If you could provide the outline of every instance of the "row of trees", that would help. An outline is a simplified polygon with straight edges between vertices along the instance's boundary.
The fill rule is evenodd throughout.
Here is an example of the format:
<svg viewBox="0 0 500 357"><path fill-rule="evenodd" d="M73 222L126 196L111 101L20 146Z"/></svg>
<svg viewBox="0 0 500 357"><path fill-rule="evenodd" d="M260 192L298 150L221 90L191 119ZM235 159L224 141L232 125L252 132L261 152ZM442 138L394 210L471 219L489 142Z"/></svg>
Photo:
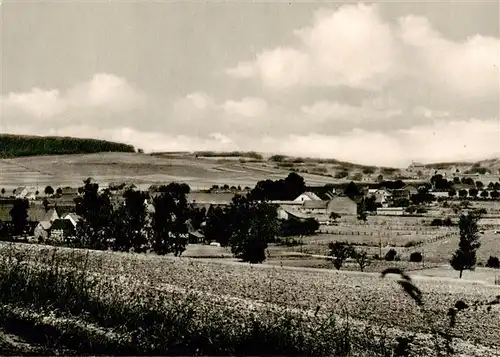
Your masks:
<svg viewBox="0 0 500 357"><path fill-rule="evenodd" d="M463 198L470 197L474 198L478 197L478 195L482 198L486 198L490 197L493 199L498 199L500 196L500 192L496 189L490 192L491 191L483 190L479 195L479 190L476 188L472 188L468 190L464 189L460 189L458 192L454 189L449 190L448 193L449 197L454 197L458 195L458 197Z"/></svg>
<svg viewBox="0 0 500 357"><path fill-rule="evenodd" d="M460 234L460 238L458 248L453 254L450 260L450 264L454 270L458 270L461 278L464 270L474 270L477 263L477 251L480 247L478 223L483 213L481 210L473 210L465 214L461 215L458 223ZM369 256L365 251L357 250L351 245L345 242L330 242L328 246L332 257L335 268L339 270L350 257L355 260L359 266L361 271L371 264L371 260ZM394 249L390 249L385 257L385 260L392 261L397 257L397 253ZM421 253L415 252L410 255L410 261L420 262L422 259ZM496 257L490 257L486 266L495 267L500 266Z"/></svg>

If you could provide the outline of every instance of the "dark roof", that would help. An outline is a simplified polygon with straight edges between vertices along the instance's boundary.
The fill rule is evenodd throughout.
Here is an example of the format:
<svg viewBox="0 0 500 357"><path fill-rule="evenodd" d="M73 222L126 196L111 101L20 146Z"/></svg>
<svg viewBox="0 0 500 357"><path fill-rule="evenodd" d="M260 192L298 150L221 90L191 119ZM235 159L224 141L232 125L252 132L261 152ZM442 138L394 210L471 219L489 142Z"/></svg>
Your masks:
<svg viewBox="0 0 500 357"><path fill-rule="evenodd" d="M303 208L308 209L326 209L329 201L317 200L312 200L310 201L304 201Z"/></svg>
<svg viewBox="0 0 500 357"><path fill-rule="evenodd" d="M230 193L212 193L196 192L192 192L187 195L188 202L193 203L200 203L223 204L230 204L235 195L236 194Z"/></svg>
<svg viewBox="0 0 500 357"><path fill-rule="evenodd" d="M54 230L72 230L75 228L74 227L72 223L69 219L56 219L52 224L51 229Z"/></svg>

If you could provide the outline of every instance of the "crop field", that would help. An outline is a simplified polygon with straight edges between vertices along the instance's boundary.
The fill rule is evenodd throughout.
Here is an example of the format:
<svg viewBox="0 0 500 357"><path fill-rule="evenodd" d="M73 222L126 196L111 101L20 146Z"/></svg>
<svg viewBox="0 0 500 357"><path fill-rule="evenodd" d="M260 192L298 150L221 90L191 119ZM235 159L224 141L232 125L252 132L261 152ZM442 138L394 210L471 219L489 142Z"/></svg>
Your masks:
<svg viewBox="0 0 500 357"><path fill-rule="evenodd" d="M108 346L123 348L135 341L142 350L158 354L165 353L166 344L170 346L169 354L192 354L186 335L178 336L167 326L184 326L191 339L199 338L200 354L217 354L222 345L240 341L249 327L265 333L278 348L299 348L295 350L283 349L281 353L294 354L373 355L391 355L388 349L396 336L414 335L413 355L433 355L432 327L445 330L447 323L446 311L458 300L479 305L495 299L500 293L500 287L472 282L414 276L415 283L423 292L424 310L420 309L410 297L403 292L394 275L383 279L378 274L297 268L282 268L265 265L250 265L224 260L177 258L132 254L49 248L35 245L3 244L0 248L3 314L14 318L28 320L36 326L52 325L52 334L60 325L80 336L86 335L87 340L80 340L78 348L85 350L84 341L93 341L88 331ZM466 309L457 316L453 346L459 356L495 356L500 346L500 312L497 305ZM283 339L284 319L292 323L285 334L287 342ZM354 343L345 351L346 333ZM47 281L39 282L41 276L53 282L47 291ZM239 344L234 353L250 346ZM18 284L6 285L15 276ZM249 349L249 353L259 354L263 351ZM269 350L271 354L281 352Z"/></svg>
<svg viewBox="0 0 500 357"><path fill-rule="evenodd" d="M0 160L0 170L1 184L8 192L19 186L31 185L41 187L48 185L56 187L64 186L79 187L85 178L92 177L102 184L106 184L118 180L131 180L139 186L147 186L154 183L181 181L190 185L192 189L206 189L215 184L221 185L225 184L253 187L259 180L284 178L289 174L288 170L276 168L264 161L260 162L241 162L233 160L217 160L205 158L196 158L192 156L158 156L129 153L101 153L99 154L50 156L29 157ZM301 174L309 185L320 185L331 182L331 178L310 174Z"/></svg>

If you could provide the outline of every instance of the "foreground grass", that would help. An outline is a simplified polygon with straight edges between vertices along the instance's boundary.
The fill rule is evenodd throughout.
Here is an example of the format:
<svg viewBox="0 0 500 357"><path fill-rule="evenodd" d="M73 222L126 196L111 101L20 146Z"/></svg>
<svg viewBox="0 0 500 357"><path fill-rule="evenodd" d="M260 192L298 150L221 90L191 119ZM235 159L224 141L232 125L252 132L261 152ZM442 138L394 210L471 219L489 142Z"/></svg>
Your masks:
<svg viewBox="0 0 500 357"><path fill-rule="evenodd" d="M392 346L386 341L377 339L367 330L353 338L348 326L327 314L315 315L276 306L255 303L241 299L235 299L192 293L187 289L159 289L137 276L99 274L95 272L100 260L95 258L90 262L89 255L84 255L79 252L39 251L37 255L17 247L10 246L3 249L0 260L0 293L2 324L6 326L21 325L25 334L45 336L47 348L68 348L84 353L98 354L143 355L329 355L341 356L369 351L371 355L389 356Z"/></svg>
<svg viewBox="0 0 500 357"><path fill-rule="evenodd" d="M398 337L411 335L415 338L411 346L414 355L433 355L433 348L428 323L393 280L381 279L369 274L353 276L333 272L329 274L270 268L263 269L246 265L229 265L152 256L64 249L50 249L39 246L17 244L0 246L0 291L1 315L9 317L3 324L22 321L27 324L26 331L42 331L50 348L69 348L90 354L152 355L323 355L346 356L352 355L393 356ZM489 356L490 350L479 345L498 346L499 311L467 313L457 321L457 343L464 356ZM458 297L474 300L491 298L493 288L450 284L438 285L423 281L424 291L432 291L424 297L431 305L429 312L438 319L446 319L446 308Z"/></svg>

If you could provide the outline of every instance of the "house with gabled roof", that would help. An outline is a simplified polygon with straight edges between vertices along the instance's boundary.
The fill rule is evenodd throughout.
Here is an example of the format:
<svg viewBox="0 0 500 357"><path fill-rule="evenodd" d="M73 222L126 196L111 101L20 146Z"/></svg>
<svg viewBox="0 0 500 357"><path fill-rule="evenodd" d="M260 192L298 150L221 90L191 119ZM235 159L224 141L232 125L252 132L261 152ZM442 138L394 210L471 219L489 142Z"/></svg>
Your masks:
<svg viewBox="0 0 500 357"><path fill-rule="evenodd" d="M313 201L321 201L321 198L314 193L309 191L306 191L297 197L294 201L298 202Z"/></svg>

